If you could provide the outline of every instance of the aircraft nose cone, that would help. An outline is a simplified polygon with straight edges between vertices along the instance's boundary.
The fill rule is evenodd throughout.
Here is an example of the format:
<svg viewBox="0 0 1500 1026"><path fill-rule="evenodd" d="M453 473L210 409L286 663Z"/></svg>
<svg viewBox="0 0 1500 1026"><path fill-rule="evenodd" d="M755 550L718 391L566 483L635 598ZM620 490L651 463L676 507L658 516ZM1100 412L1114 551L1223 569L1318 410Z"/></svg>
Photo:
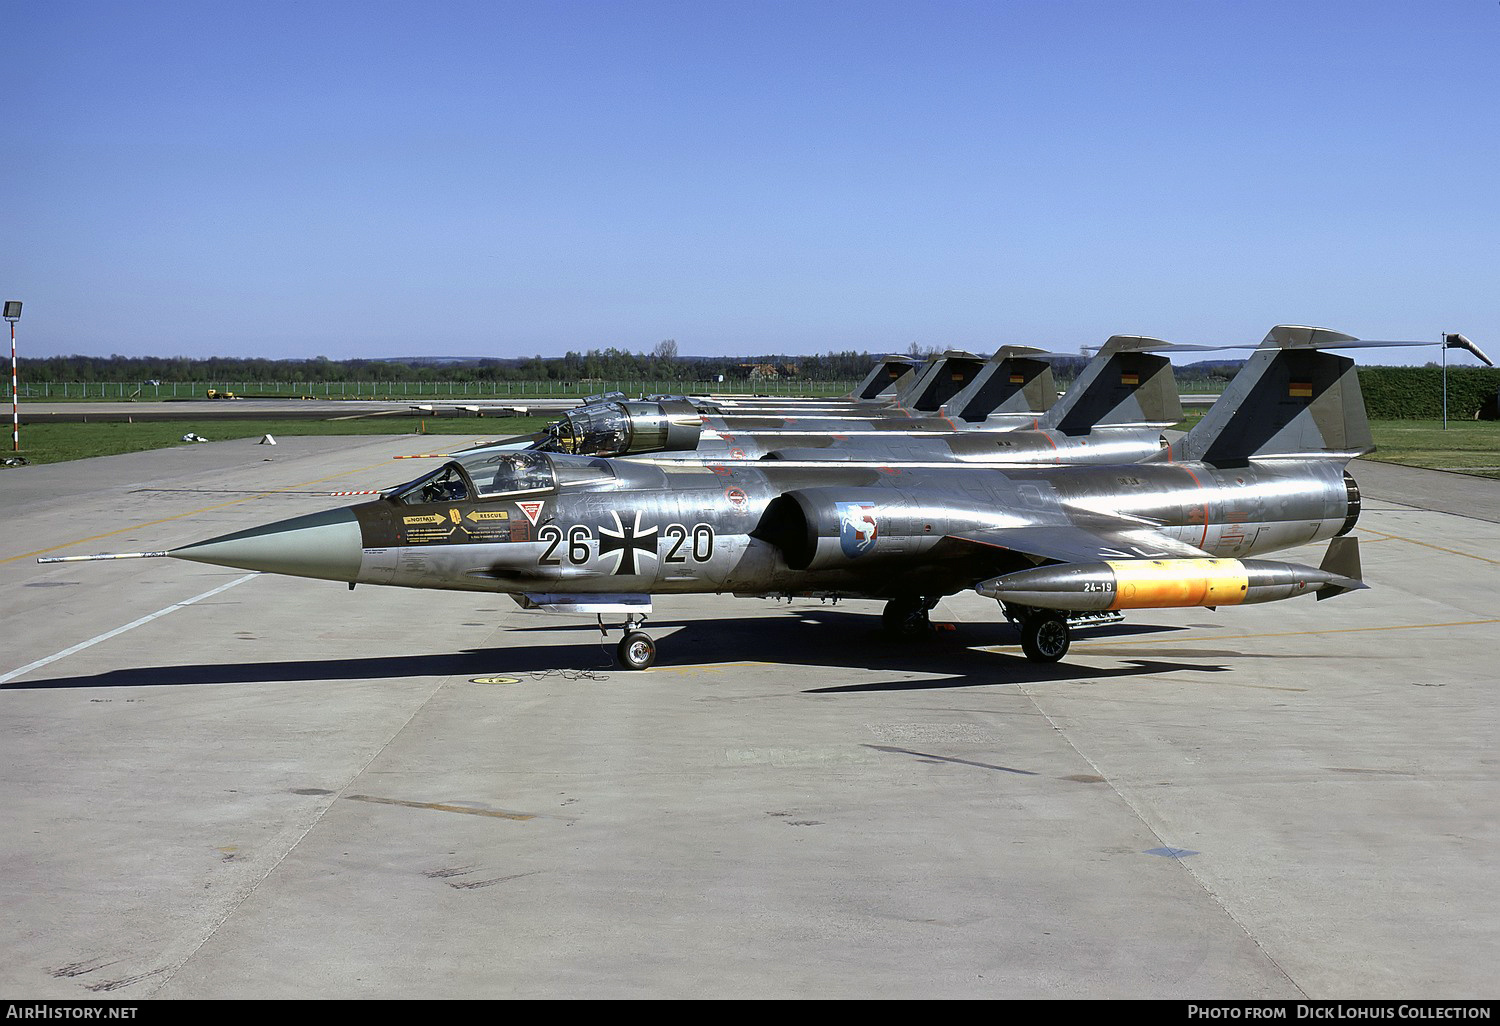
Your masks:
<svg viewBox="0 0 1500 1026"><path fill-rule="evenodd" d="M168 556L210 564L280 574L343 581L355 580L359 575L362 553L361 531L354 513L348 509L337 509L290 519L188 545L168 552Z"/></svg>

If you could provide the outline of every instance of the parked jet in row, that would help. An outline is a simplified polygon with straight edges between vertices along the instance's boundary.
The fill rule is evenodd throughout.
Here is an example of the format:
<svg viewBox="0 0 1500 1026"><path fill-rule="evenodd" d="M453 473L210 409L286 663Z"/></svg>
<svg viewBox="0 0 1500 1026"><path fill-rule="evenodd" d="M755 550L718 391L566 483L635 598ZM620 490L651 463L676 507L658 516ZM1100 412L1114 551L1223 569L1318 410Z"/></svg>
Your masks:
<svg viewBox="0 0 1500 1026"><path fill-rule="evenodd" d="M846 464L788 465L767 461L719 466L656 464L533 451L481 451L456 458L373 501L274 523L161 552L42 558L40 562L155 556L340 582L509 594L526 608L622 616L626 630L617 652L624 666L643 669L656 659L655 643L640 627L655 595L711 592L764 597L814 596L884 601L884 624L897 633L921 630L939 599L968 589L997 600L1001 613L1018 626L1027 658L1053 662L1067 654L1072 630L1138 608L1236 605L1313 594L1323 598L1363 587L1352 530L1360 514L1360 492L1345 464L1373 446L1352 360L1325 351L1362 342L1326 329L1283 326L1273 329L1212 411L1171 450L1132 464L1011 469L966 466L873 468ZM1319 567L1260 559L1267 552L1332 539Z"/></svg>
<svg viewBox="0 0 1500 1026"><path fill-rule="evenodd" d="M1186 348L1143 336L1115 336L1108 340L1059 401L1049 361L1054 355L1023 347L1003 347L932 416L904 416L894 409L860 414L736 417L715 415L682 400L601 402L567 412L555 425L524 443L531 448L598 456L653 456L653 460L683 460L707 463L749 459L872 461L951 461L1011 465L1135 462L1168 444L1162 429L1181 420L1182 410L1170 362L1158 352Z"/></svg>

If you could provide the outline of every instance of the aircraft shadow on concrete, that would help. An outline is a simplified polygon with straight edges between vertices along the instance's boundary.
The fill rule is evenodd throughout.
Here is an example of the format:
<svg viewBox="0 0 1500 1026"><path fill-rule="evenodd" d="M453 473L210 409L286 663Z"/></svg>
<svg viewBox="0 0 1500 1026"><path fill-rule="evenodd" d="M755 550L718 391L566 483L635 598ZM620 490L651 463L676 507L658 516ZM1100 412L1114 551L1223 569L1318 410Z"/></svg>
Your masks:
<svg viewBox="0 0 1500 1026"><path fill-rule="evenodd" d="M918 641L887 640L872 616L820 608L788 611L786 615L648 622L647 629L658 642L660 668L772 662L788 667L923 674L920 680L885 680L815 687L793 678L788 690L830 695L882 691L905 691L1164 674L1181 671L1224 672L1226 665L1135 658L1104 667L1078 650L1058 664L1034 664L1016 652L987 651L975 646L1017 644L1015 631L1003 623L959 623ZM519 644L446 653L303 660L224 662L122 668L91 675L11 682L3 690L178 686L378 680L442 677L475 677L562 672L609 673L618 682L635 676L614 663L614 648L621 635L617 627L604 639L593 623L574 626L542 625L509 629L506 635ZM1179 630L1172 627L1118 625L1087 632L1089 637ZM580 639L542 645L526 645L526 634L574 631Z"/></svg>

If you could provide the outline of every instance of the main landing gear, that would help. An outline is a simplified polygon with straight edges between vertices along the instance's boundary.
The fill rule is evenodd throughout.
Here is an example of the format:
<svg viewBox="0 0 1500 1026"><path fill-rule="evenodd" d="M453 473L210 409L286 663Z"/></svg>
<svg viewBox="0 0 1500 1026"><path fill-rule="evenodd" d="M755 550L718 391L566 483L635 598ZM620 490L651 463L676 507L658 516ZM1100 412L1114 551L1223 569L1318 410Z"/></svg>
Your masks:
<svg viewBox="0 0 1500 1026"><path fill-rule="evenodd" d="M882 626L887 635L898 640L909 640L927 636L933 632L929 614L941 597L901 596L888 601L882 613Z"/></svg>
<svg viewBox="0 0 1500 1026"><path fill-rule="evenodd" d="M652 638L639 628L645 623L645 616L632 616L623 626L624 636L615 649L617 658L622 667L632 670L643 670L654 664L656 657L656 645ZM599 621L601 632L607 636L607 630L600 616Z"/></svg>
<svg viewBox="0 0 1500 1026"><path fill-rule="evenodd" d="M1004 614L1020 633L1023 652L1028 660L1041 663L1056 663L1068 653L1073 631L1116 625L1123 621L1123 614L1116 610L1088 611L1068 611L1001 604Z"/></svg>
<svg viewBox="0 0 1500 1026"><path fill-rule="evenodd" d="M1019 624L1023 651L1029 661L1043 663L1058 662L1069 650L1071 639L1071 628L1063 613L1054 610L1032 609L1021 617Z"/></svg>

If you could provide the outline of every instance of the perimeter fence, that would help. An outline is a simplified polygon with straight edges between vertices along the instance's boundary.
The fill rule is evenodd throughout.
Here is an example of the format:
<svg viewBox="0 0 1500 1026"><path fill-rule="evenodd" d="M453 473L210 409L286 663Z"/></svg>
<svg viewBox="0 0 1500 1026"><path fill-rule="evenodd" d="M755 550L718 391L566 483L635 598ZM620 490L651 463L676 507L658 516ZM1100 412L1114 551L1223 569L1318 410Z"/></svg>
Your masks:
<svg viewBox="0 0 1500 1026"><path fill-rule="evenodd" d="M209 393L247 398L380 399L478 399L575 398L620 391L631 397L661 394L706 394L794 396L842 395L851 391L857 381L821 381L785 380L708 382L704 381L586 380L572 381L480 381L458 382L404 381L263 382L259 381L150 382L21 382L19 388L22 399L45 400L160 400L209 398Z"/></svg>
<svg viewBox="0 0 1500 1026"><path fill-rule="evenodd" d="M481 381L459 382L403 381L270 382L256 381L148 382L19 382L19 395L24 400L68 401L79 400L133 400L160 401L230 396L246 398L503 400L537 398L574 398L582 400L591 395L620 392L632 398L649 395L705 395L811 397L841 396L850 392L858 382L854 379L819 381L788 379L713 381L647 380L583 380L573 381ZM1185 394L1218 394L1224 389L1223 379L1178 379L1179 390ZM1058 377L1058 387L1066 391L1071 379Z"/></svg>

